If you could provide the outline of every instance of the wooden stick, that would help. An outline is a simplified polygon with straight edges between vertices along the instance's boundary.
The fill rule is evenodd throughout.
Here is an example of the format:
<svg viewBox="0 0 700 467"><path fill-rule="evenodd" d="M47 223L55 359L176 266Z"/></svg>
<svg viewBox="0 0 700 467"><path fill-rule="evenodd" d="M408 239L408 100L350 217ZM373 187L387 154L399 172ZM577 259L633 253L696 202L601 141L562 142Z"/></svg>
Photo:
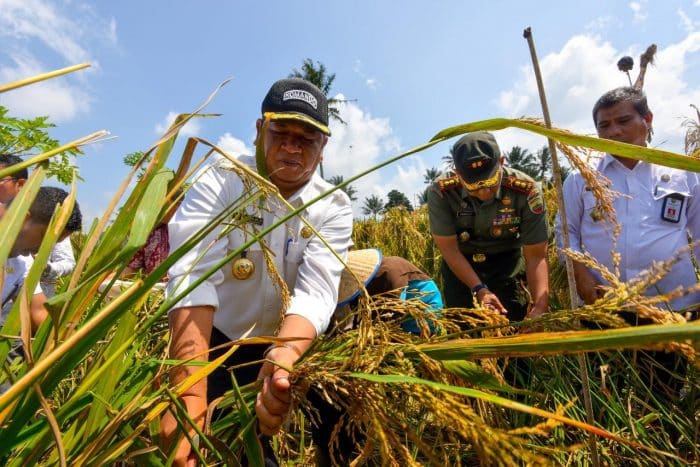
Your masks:
<svg viewBox="0 0 700 467"><path fill-rule="evenodd" d="M563 186L560 167L557 155L555 141L548 137L548 142L551 155L555 189L558 203L563 235L563 245L567 250L570 246L563 193ZM547 101L531 28L527 27L523 32L523 37L527 40L530 52L537 83L540 100L546 127L552 128ZM583 395L588 424L594 424L595 420L593 414L587 365L587 357L581 353L578 357L580 375L583 386ZM578 302L572 260L566 255L565 261L569 290L569 295L572 309L578 308ZM589 434L589 447L591 451L591 463L596 467L600 467L596 440L594 434Z"/></svg>

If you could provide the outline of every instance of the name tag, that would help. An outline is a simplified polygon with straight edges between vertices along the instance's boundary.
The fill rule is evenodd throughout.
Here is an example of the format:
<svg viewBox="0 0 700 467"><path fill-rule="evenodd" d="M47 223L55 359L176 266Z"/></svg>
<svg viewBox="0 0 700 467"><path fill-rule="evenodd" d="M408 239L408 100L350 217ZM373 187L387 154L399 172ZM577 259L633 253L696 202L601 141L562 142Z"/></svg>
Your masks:
<svg viewBox="0 0 700 467"><path fill-rule="evenodd" d="M673 194L665 197L663 203L661 219L671 222L678 223L680 220L683 206L685 198L681 195L677 194Z"/></svg>

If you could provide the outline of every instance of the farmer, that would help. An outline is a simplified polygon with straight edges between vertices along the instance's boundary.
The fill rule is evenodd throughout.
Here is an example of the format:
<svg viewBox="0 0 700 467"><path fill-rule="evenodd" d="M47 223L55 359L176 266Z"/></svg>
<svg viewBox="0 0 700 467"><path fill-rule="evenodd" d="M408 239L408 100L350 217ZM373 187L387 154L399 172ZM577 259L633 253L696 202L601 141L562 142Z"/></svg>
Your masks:
<svg viewBox="0 0 700 467"><path fill-rule="evenodd" d="M53 248L41 278L41 288L48 299L55 294L55 287L58 279L71 273L75 267L76 263L70 238L67 237L56 244ZM5 203L14 198L28 179L28 170L24 168L0 180L0 202ZM0 170L20 163L22 160L19 156L3 154L0 157Z"/></svg>
<svg viewBox="0 0 700 467"><path fill-rule="evenodd" d="M544 203L539 187L531 178L521 172L503 166L504 158L492 134L484 131L466 134L454 144L452 154L457 175L437 180L428 192L428 206L432 236L443 257L441 268L444 280L445 303L447 307L470 308L474 306L474 296L481 305L506 315L510 321L519 321L525 318L536 318L548 310L548 271L546 258L548 234ZM533 305L528 309L528 297L522 286L522 278L526 278Z"/></svg>
<svg viewBox="0 0 700 467"><path fill-rule="evenodd" d="M663 261L672 257L688 244L686 229L694 240L700 239L700 185L698 174L648 163L607 153L598 163L597 171L610 181L609 189L623 196L615 196L613 204L622 229L615 245L612 227L597 213L596 198L579 172L569 176L564 183L564 200L571 248L577 251L587 251L602 265L613 271L612 251L620 254L619 270L621 281L627 281L637 276L655 261ZM653 115L649 108L643 91L630 87L621 87L608 92L599 98L593 108L593 119L599 137L645 147L651 138ZM688 287L697 282L689 254L687 250L667 275L645 292L650 295L667 294L679 286ZM592 303L604 293L598 286L604 283L600 273L574 261L575 276L578 294L586 304ZM674 311L700 303L700 293L696 292L672 300L669 305ZM557 240L562 244L562 226L559 218L556 225Z"/></svg>
<svg viewBox="0 0 700 467"><path fill-rule="evenodd" d="M171 335L170 356L174 359L205 359L210 348L245 336L276 336L294 339L270 345L243 345L225 366L267 359L280 364L265 363L236 369L234 373L239 386L261 379L263 384L255 405L260 433L269 436L278 432L290 409L290 384L287 371L309 347L314 339L326 330L336 305L339 282L343 266L331 249L344 259L351 244L352 213L348 196L338 190L302 212L310 227L296 215L264 237L265 249L257 241L182 298L169 313ZM333 187L315 174L329 136L327 99L315 85L300 79L283 79L273 84L262 103L262 115L256 122L257 167L261 167L289 204L298 207ZM272 197L237 210L169 270L168 294L173 297L209 270L225 255L241 246L255 234L270 226L290 211L285 204ZM169 225L171 250L175 251L190 237L245 195L248 189L226 159L220 158L201 170ZM231 387L231 376L223 367L207 379L199 381L182 396L181 400L192 418L201 425L204 421L208 403ZM169 413L162 418L161 431L170 447L180 435L175 418ZM176 465L197 459L185 437L177 444ZM185 366L171 370L171 384L180 383L198 368ZM287 305L280 295L280 286L273 280L277 273L289 290ZM256 159L240 155L236 160L256 170ZM266 463L277 464L265 441ZM267 270L272 262L276 271Z"/></svg>

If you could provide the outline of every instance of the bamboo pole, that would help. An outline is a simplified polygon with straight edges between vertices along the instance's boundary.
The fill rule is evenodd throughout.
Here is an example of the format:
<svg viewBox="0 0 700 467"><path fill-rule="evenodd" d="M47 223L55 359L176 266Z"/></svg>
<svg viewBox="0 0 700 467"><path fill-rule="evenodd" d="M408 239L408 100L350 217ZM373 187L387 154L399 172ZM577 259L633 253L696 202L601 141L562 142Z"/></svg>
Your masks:
<svg viewBox="0 0 700 467"><path fill-rule="evenodd" d="M561 170L557 156L556 145L553 139L547 138L551 155L555 189L558 203L560 207L559 212L562 229L564 248L568 249L571 245L568 232L565 206L563 196L563 185L561 175ZM547 128L552 128L547 101L531 28L527 27L522 33L528 44L535 73L544 120ZM588 424L595 424L593 413L588 372L587 358L583 353L577 356L583 388L583 396ZM572 260L565 255L565 262L569 291L570 304L572 309L579 307L576 293L576 285ZM591 453L591 461L595 467L599 467L600 465L596 440L594 434L589 434L589 446Z"/></svg>

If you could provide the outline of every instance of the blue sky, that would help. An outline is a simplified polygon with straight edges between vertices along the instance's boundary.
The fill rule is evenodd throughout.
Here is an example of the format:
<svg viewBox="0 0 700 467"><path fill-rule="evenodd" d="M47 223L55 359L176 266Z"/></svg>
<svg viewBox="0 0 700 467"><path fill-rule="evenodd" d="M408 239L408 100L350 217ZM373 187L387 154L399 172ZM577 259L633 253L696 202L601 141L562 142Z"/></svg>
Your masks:
<svg viewBox="0 0 700 467"><path fill-rule="evenodd" d="M223 116L200 120L185 130L186 135L196 134L231 151L250 151L261 99L273 81L286 75L307 57L323 62L336 77L332 92L354 100L340 107L347 126L335 124L324 162L326 176L341 174L347 177L427 140L440 129L460 123L494 117L541 116L527 45L521 34L525 27L532 26L554 125L585 133L594 133L589 111L597 97L605 91L628 82L615 63L624 54L636 58L652 42L659 46L656 66L649 70L645 86L655 118L655 146L682 152L682 118L692 116L691 102L700 106L700 0L555 2L385 1L203 1L165 0L107 2L28 0L0 0L0 83L82 62L93 63L89 70L1 95L0 102L15 116L49 115L58 126L53 135L65 142L104 128L117 138L87 147L78 161L84 181L79 184L78 198L89 218L100 214L127 171L121 160L125 154L150 147L173 114L194 110L223 79L234 77L206 110ZM357 182L359 217L361 201L372 193L382 197L394 187L406 193L412 201L423 188L424 169L438 165L449 149L448 143L402 161ZM514 131L503 131L496 134L503 151L517 144L534 151L547 143L542 137Z"/></svg>

